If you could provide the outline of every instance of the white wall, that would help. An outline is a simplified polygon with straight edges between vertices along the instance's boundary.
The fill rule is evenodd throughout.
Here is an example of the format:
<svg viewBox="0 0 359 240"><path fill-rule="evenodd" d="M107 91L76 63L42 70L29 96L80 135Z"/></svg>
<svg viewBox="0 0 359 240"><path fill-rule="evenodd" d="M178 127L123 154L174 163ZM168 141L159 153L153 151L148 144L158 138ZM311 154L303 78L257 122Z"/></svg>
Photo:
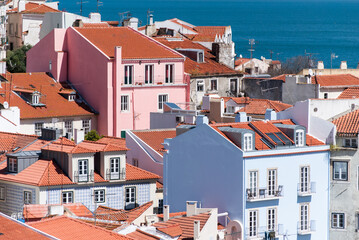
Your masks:
<svg viewBox="0 0 359 240"><path fill-rule="evenodd" d="M9 108L0 110L0 131L6 132L17 133L19 132L20 128L20 111L18 107L11 107Z"/></svg>
<svg viewBox="0 0 359 240"><path fill-rule="evenodd" d="M28 35L23 35L24 37L24 44L29 44L33 46L37 44L39 42L40 38L39 39L40 26L43 22L43 16L45 15L39 14L22 14L23 19L22 24L22 30L23 32L28 31Z"/></svg>

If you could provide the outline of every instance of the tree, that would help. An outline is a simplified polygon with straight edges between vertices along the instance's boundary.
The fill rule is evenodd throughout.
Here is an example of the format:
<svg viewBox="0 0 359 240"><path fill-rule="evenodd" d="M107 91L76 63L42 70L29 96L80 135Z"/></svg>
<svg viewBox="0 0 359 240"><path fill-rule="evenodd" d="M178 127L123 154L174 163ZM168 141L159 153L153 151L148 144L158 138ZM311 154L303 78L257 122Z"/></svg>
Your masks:
<svg viewBox="0 0 359 240"><path fill-rule="evenodd" d="M26 72L26 52L31 49L32 46L30 45L24 45L20 48L12 51L7 51L6 63L7 69L9 72L14 73Z"/></svg>
<svg viewBox="0 0 359 240"><path fill-rule="evenodd" d="M100 139L101 138L102 138L97 132L96 130L92 130L88 132L85 136L85 140L94 141L96 141Z"/></svg>
<svg viewBox="0 0 359 240"><path fill-rule="evenodd" d="M275 69L267 73L270 74L273 78L273 76L277 76L283 74L296 74L300 72L304 69L314 68L315 66L316 59L311 56L313 55L300 55L288 59L283 63L282 64L280 69Z"/></svg>

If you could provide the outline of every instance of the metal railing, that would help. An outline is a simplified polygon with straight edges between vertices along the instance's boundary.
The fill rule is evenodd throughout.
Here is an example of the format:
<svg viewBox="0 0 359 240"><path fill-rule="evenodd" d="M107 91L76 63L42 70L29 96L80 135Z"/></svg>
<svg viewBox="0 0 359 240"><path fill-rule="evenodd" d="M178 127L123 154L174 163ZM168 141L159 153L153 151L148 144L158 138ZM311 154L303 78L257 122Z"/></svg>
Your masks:
<svg viewBox="0 0 359 240"><path fill-rule="evenodd" d="M115 172L111 171L111 169L109 168L107 169L106 170L106 179L109 180L125 180L126 178L126 169L124 168L118 170L120 170L119 172Z"/></svg>
<svg viewBox="0 0 359 240"><path fill-rule="evenodd" d="M256 228L258 229L254 230L254 232L252 229L252 234L250 234L250 228L247 227L246 229L246 233L245 234L246 238L263 238L267 235L268 236L275 236L272 238L276 238L279 236L284 235L284 228L283 224L278 224L269 229L268 226L261 226ZM255 227L253 228L255 229Z"/></svg>
<svg viewBox="0 0 359 240"><path fill-rule="evenodd" d="M311 182L306 184L304 183L298 183L298 189L297 187L298 196L303 196L310 195L314 193L316 193L316 182Z"/></svg>
<svg viewBox="0 0 359 240"><path fill-rule="evenodd" d="M297 225L298 234L301 235L311 234L311 233L316 231L316 222L315 220L312 220L308 221L298 221Z"/></svg>
<svg viewBox="0 0 359 240"><path fill-rule="evenodd" d="M75 182L79 183L80 182L89 182L89 181L93 182L94 180L94 172L92 169L91 172L88 174L79 174L79 172L77 171L74 172L74 178Z"/></svg>
<svg viewBox="0 0 359 240"><path fill-rule="evenodd" d="M283 196L283 185L279 185L279 186L271 190L270 190L266 188L260 188L257 190L256 190L249 188L246 189L247 199L248 201L255 200L269 200L274 198L278 198Z"/></svg>

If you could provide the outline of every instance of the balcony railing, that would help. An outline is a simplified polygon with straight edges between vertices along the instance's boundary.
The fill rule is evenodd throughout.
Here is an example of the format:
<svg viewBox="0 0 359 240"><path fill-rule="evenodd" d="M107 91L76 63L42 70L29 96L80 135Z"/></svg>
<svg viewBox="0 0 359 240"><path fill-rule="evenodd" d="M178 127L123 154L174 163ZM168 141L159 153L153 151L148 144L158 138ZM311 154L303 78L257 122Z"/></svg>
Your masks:
<svg viewBox="0 0 359 240"><path fill-rule="evenodd" d="M94 172L93 170L88 174L79 174L79 172L77 171L74 172L74 178L75 182L79 183L82 182L87 182L91 181L92 183L94 180Z"/></svg>
<svg viewBox="0 0 359 240"><path fill-rule="evenodd" d="M298 234L301 235L305 235L310 234L316 231L316 221L314 220L310 220L312 221L299 221L298 224Z"/></svg>
<svg viewBox="0 0 359 240"><path fill-rule="evenodd" d="M298 189L297 187L298 195L299 196L308 196L314 194L312 193L316 193L316 182L311 182L307 184L299 183L298 184Z"/></svg>
<svg viewBox="0 0 359 240"><path fill-rule="evenodd" d="M266 200L279 199L277 198L283 197L283 185L279 185L278 187L273 190L269 190L266 188L259 188L258 191L248 188L246 189L247 197L247 201L259 201Z"/></svg>
<svg viewBox="0 0 359 240"><path fill-rule="evenodd" d="M109 180L125 180L126 178L126 169L124 168L120 169L120 171L119 172L115 172L111 171L111 169L109 168L107 169L106 170L106 179Z"/></svg>
<svg viewBox="0 0 359 240"><path fill-rule="evenodd" d="M280 236L284 235L284 228L283 224L277 224L279 225L275 225L273 229L268 229L268 227L266 226L261 226L257 228L257 232L253 233L256 235L252 236L250 234L249 228L246 228L246 238L260 238L262 239L266 237L266 236L271 237L274 239Z"/></svg>

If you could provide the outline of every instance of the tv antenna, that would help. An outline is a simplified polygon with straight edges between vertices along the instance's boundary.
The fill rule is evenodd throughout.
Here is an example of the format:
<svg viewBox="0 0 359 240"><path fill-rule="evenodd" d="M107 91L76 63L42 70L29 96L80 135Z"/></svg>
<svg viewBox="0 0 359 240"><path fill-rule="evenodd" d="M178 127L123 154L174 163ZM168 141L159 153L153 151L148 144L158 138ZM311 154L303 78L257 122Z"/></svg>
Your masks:
<svg viewBox="0 0 359 240"><path fill-rule="evenodd" d="M308 62L309 68L312 68L313 66L313 61L312 57L313 55L317 55L320 53L312 53L306 51L306 49L304 53L306 57L307 55L308 57Z"/></svg>
<svg viewBox="0 0 359 240"><path fill-rule="evenodd" d="M147 25L149 25L149 19L152 14L154 11L150 11L150 9L148 9L147 12Z"/></svg>
<svg viewBox="0 0 359 240"><path fill-rule="evenodd" d="M272 54L275 53L271 50L269 50L270 55L270 59L272 59Z"/></svg>
<svg viewBox="0 0 359 240"><path fill-rule="evenodd" d="M334 59L338 58L338 54L337 56L336 54L331 52L330 61L331 59L331 63L330 74L332 71L332 63L333 59Z"/></svg>
<svg viewBox="0 0 359 240"><path fill-rule="evenodd" d="M122 24L124 19L129 18L132 16L130 11L128 11L119 13L118 14L120 17L121 18L120 23Z"/></svg>
<svg viewBox="0 0 359 240"><path fill-rule="evenodd" d="M103 2L102 2L99 0L97 0L97 11L99 14L99 7L102 6L103 6Z"/></svg>
<svg viewBox="0 0 359 240"><path fill-rule="evenodd" d="M88 1L79 0L81 1L76 3L79 4L80 4L80 14L82 17L83 8L83 4L88 3Z"/></svg>
<svg viewBox="0 0 359 240"><path fill-rule="evenodd" d="M251 45L251 48L247 50L250 51L250 57L252 60L253 56L253 53L255 50L253 46L254 44L255 46L255 39L249 39L249 45Z"/></svg>

